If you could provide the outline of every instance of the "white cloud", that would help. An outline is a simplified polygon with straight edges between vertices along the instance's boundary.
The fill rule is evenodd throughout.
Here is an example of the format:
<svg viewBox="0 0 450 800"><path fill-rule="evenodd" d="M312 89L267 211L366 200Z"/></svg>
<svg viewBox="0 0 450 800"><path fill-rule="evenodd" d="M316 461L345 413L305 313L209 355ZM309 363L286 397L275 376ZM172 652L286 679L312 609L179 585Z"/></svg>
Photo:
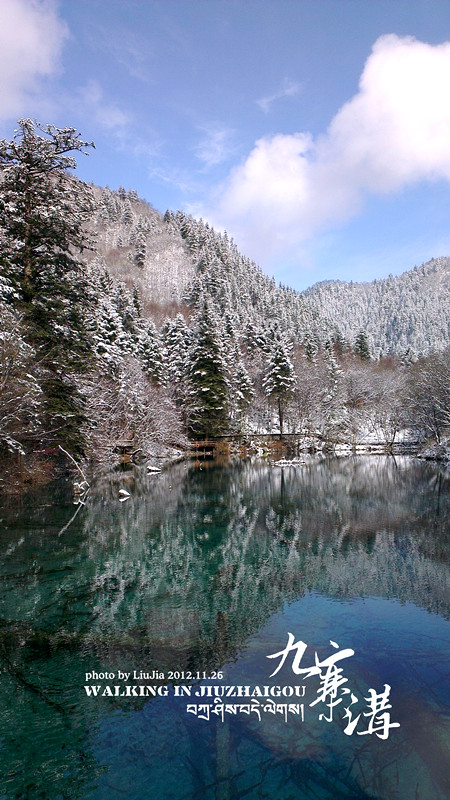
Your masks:
<svg viewBox="0 0 450 800"><path fill-rule="evenodd" d="M278 100L298 94L300 88L299 84L287 79L283 81L282 87L276 92L258 99L256 102L264 113L268 113L273 103Z"/></svg>
<svg viewBox="0 0 450 800"><path fill-rule="evenodd" d="M94 79L90 79L87 84L78 90L80 99L85 111L87 110L97 123L109 131L120 135L127 127L131 121L129 115L124 112L113 102L105 100L103 91L98 81Z"/></svg>
<svg viewBox="0 0 450 800"><path fill-rule="evenodd" d="M58 17L55 3L50 0L1 0L0 7L0 119L5 120L22 115L34 92L39 88L39 80L53 75L58 71L61 52L63 44L68 35L68 28Z"/></svg>
<svg viewBox="0 0 450 800"><path fill-rule="evenodd" d="M392 34L380 37L376 42L363 70L358 93L337 112L325 134L315 139L306 133L265 137L258 141L244 163L234 168L216 196L209 213L203 212L215 225L228 228L241 246L263 261L271 254L292 255L317 232L341 223L357 213L367 195L393 193L420 181L450 180L450 42L433 46L408 37L402 38Z"/></svg>
<svg viewBox="0 0 450 800"><path fill-rule="evenodd" d="M196 157L208 168L220 164L227 160L234 151L233 141L234 131L219 124L215 123L203 125L200 129L203 135L195 150Z"/></svg>

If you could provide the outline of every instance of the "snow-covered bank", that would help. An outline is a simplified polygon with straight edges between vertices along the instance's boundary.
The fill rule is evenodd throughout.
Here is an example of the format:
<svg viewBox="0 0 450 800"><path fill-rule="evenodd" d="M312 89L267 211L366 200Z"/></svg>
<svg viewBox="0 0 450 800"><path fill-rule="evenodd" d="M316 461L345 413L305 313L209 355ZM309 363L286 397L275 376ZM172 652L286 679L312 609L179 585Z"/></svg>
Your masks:
<svg viewBox="0 0 450 800"><path fill-rule="evenodd" d="M428 444L422 449L418 455L419 458L430 460L435 460L444 462L446 464L450 464L450 435L443 438L440 443L433 442Z"/></svg>

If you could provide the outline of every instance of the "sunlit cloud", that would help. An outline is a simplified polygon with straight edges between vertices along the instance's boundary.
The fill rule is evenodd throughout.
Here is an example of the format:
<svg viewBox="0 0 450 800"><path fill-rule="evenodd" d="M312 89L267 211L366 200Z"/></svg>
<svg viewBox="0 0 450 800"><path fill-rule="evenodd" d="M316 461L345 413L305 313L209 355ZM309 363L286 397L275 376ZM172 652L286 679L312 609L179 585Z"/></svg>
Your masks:
<svg viewBox="0 0 450 800"><path fill-rule="evenodd" d="M357 94L342 106L323 135L314 137L305 132L267 136L258 140L244 162L233 168L203 214L219 227L226 227L236 238L240 246L266 262L269 254L292 255L317 233L340 225L359 212L367 196L392 194L421 181L450 180L450 42L433 46L410 37L399 37L393 34L379 37L364 67Z"/></svg>
<svg viewBox="0 0 450 800"><path fill-rule="evenodd" d="M60 60L63 44L70 34L66 24L58 18L56 4L50 0L1 0L0 7L0 119L5 120L18 117L27 110L31 102L39 92L42 80L57 74L60 68Z"/></svg>

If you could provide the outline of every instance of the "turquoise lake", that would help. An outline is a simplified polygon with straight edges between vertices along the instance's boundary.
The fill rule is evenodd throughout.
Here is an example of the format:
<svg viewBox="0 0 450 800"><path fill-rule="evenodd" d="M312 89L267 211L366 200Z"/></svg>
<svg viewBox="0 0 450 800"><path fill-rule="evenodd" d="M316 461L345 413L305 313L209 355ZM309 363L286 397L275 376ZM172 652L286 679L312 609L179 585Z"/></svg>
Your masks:
<svg viewBox="0 0 450 800"><path fill-rule="evenodd" d="M412 458L357 457L307 460L296 467L264 463L180 463L163 472L147 475L144 468L110 474L92 486L83 506L74 505L69 485L57 484L43 491L5 500L0 508L2 553L0 561L0 800L73 800L197 800L314 800L446 800L449 796L449 574L448 570L449 478L440 469ZM236 687L241 696L220 697L220 687ZM291 633L294 644L281 665L283 653ZM244 696L262 686L263 696ZM292 670L297 653L299 671Z"/></svg>

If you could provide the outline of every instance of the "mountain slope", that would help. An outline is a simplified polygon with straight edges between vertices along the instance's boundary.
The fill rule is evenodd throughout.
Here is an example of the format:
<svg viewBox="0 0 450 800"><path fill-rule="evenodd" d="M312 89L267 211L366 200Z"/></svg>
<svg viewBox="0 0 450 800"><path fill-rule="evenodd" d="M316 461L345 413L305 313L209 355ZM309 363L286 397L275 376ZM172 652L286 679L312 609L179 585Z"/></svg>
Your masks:
<svg viewBox="0 0 450 800"><path fill-rule="evenodd" d="M43 203L40 183L21 185L20 176L30 168L28 157L0 185L2 251L0 261L0 390L0 452L18 472L18 482L25 480L21 459L26 457L28 473L52 470L52 461L68 450L95 463L113 463L124 446L148 458L187 445L188 437L200 440L236 434L249 437L259 433L292 433L301 437L304 446L342 443L356 445L368 437L389 447L406 428L418 438L432 437L439 443L447 436L450 421L448 323L449 259L439 259L399 276L370 284L325 283L302 293L277 285L239 251L227 234L217 234L208 224L180 212L160 214L131 191L86 186L61 170L61 213L48 217L48 198L54 183L48 181ZM36 212L30 223L20 210L24 195ZM371 360L371 356L409 354L409 358ZM61 245L59 230L68 231Z"/></svg>
<svg viewBox="0 0 450 800"><path fill-rule="evenodd" d="M162 215L149 204L139 198L135 192L122 189L115 191L93 187L97 203L97 210L91 222L91 231L95 240L95 256L103 260L110 274L125 282L129 288L137 287L144 311L147 306L163 305L180 302L185 286L194 279L195 270L193 261L183 240L172 228L165 223Z"/></svg>
<svg viewBox="0 0 450 800"><path fill-rule="evenodd" d="M220 315L232 314L239 328L253 327L259 331L275 325L299 344L321 349L328 341L346 341L352 348L360 331L366 334L372 358L390 355L415 358L445 349L449 341L450 309L450 258L433 259L398 276L366 283L327 281L316 284L302 293L276 285L252 261L241 254L226 234L220 235L201 220L196 220L182 212L166 212L165 217L131 191L94 188L98 208L91 225L97 243L95 256L105 264L110 274L124 282L130 290L136 287L143 311L160 323L165 313L173 317L182 302L193 303L201 292L207 292L213 300Z"/></svg>
<svg viewBox="0 0 450 800"><path fill-rule="evenodd" d="M275 326L300 343L313 340L317 349L333 338L335 326L329 324L320 313L314 300L302 296L293 290L276 287L275 282L264 274L256 264L240 254L233 242L217 233L201 220L197 221L182 212L161 214L139 198L133 191L101 189L94 187L98 207L90 226L96 243L94 252L87 257L89 261L104 265L113 277L125 283L129 290L137 289L142 312L160 324L164 315L174 316L182 303L193 305L201 294L206 293L212 300L220 316L232 315L235 324L243 334L245 328L252 327L257 335Z"/></svg>
<svg viewBox="0 0 450 800"><path fill-rule="evenodd" d="M449 343L450 309L450 258L441 257L428 262L396 277L390 276L383 280L376 280L370 283L349 283L338 281L328 281L316 284L302 294L315 301L330 324L337 325L347 339L352 342L362 329L366 334L372 354L376 357L390 355L404 355L408 353L415 358L429 353L434 350L443 350Z"/></svg>

